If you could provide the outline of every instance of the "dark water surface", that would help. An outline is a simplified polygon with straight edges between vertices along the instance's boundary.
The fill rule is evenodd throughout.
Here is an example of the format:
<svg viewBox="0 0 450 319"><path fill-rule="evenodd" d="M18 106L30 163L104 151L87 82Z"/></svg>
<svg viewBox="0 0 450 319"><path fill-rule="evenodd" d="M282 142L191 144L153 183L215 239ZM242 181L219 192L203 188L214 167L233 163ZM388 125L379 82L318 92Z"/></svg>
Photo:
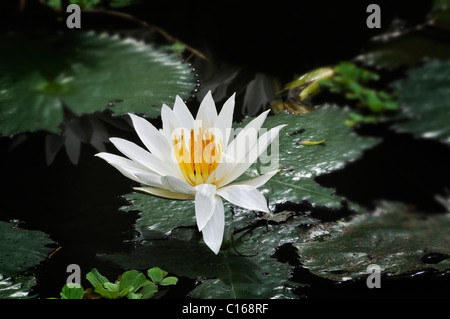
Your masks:
<svg viewBox="0 0 450 319"><path fill-rule="evenodd" d="M45 134L27 134L27 140L11 150L12 140L5 138L0 139L1 154L6 154L0 158L2 197L0 209L0 220L18 219L22 228L40 230L48 234L55 243L54 248L56 252L36 267L37 285L32 292L43 298L57 297L69 274L65 271L68 265L75 264L81 266L82 280L85 288L90 286L83 276L93 268L99 269L103 275L114 281L124 270L110 262L96 258L102 254L127 252L134 248L130 240L135 237L134 224L138 213L120 211L120 207L128 203L120 196L130 192L134 183L121 175L113 168L94 156L97 151L85 143L82 147L79 165L73 165L62 149L51 165L47 166L45 159L44 144ZM280 247L274 256L282 262L289 262L293 267L292 280L309 286L295 289L296 294L302 298L449 298L450 270L439 272L430 268L419 272L392 277L382 276L383 289L368 289L364 278L347 282L334 282L313 275L301 265L292 246L286 245ZM367 186L366 190L346 188L342 181L355 181L362 171L368 173L379 165L376 158L386 154L389 143L378 151L345 169L322 179L322 183L335 188L346 196L365 204L369 203L367 195L385 183L384 178L372 178L373 183ZM195 286L195 281L181 277L178 285L171 288L164 298L184 298ZM432 203L432 191L428 196L416 197L415 204L429 209L430 213L438 213ZM415 203L413 197L402 198L404 193L400 186L398 192L388 189L378 195ZM424 264L439 262L444 256L422 256ZM443 187L449 179L445 175L433 180L436 188ZM437 158L435 168L439 170L439 163L450 160L450 154L444 152ZM410 163L411 168L420 164L421 158L417 157ZM399 147L398 152L405 152ZM363 165L366 169L358 166Z"/></svg>
<svg viewBox="0 0 450 319"><path fill-rule="evenodd" d="M83 276L94 267L113 282L125 269L96 257L102 254L126 252L133 249L134 227L137 213L120 211L120 207L127 204L121 196L130 192L134 184L102 160L93 156L97 151L91 146L83 143L79 165L73 165L62 149L51 165L47 165L45 155L45 133L22 134L26 141L14 147L15 140L0 136L0 172L1 180L0 221L20 220L19 227L44 231L55 243L55 253L35 268L37 285L32 292L42 298L57 297L68 276L66 269L71 263L81 266L82 283L85 288L90 287ZM372 36L386 31L394 16L400 16L410 24L422 20L428 11L431 1L372 1L384 4L382 30L370 30L365 27L365 1L356 5L334 1L262 3L255 6L243 6L241 2L227 1L218 7L204 1L185 2L174 8L171 3L148 1L140 6L130 7L127 13L163 28L172 35L205 52L213 52L214 59L209 62L247 68L255 72L265 72L288 81L297 75L317 67L350 59L359 53L366 40ZM383 127L364 133L384 138L384 142L366 153L363 158L336 172L319 177L317 181L322 185L336 189L337 194L364 205L373 206L373 201L382 198L406 202L430 213L441 213L443 208L434 201L434 195L450 187L450 152L448 147L432 141L416 140L407 134L394 134ZM395 277L382 277L382 289L368 289L364 278L347 282L334 282L315 276L301 267L301 263L291 245L283 245L274 256L280 260L293 266L292 281L310 285L294 291L301 298L450 298L450 271L437 272L431 269ZM196 286L193 280L181 277L179 282L164 298L183 298ZM431 265L443 256L423 256L423 263ZM92 25L106 23L98 15ZM200 82L206 78L205 74L199 74Z"/></svg>

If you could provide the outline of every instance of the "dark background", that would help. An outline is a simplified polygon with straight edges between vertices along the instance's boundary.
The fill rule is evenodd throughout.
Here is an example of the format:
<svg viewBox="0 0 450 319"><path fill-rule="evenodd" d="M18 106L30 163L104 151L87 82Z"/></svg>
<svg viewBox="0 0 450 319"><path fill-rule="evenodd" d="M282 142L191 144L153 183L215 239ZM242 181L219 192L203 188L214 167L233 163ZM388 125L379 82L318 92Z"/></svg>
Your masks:
<svg viewBox="0 0 450 319"><path fill-rule="evenodd" d="M427 20L433 1L273 1L247 2L234 1L147 1L118 10L135 18L110 15L103 12L83 12L81 32L87 29L115 31L134 30L141 36L149 32L148 28L141 29L144 23L159 27L172 36L205 54L213 65L227 64L246 68L250 72L263 72L288 81L297 75L317 67L351 59L362 52L371 37L391 31L396 20L397 31L419 24ZM20 219L21 227L40 230L49 234L61 249L37 268L38 285L32 290L44 298L57 296L67 277L65 266L75 263L81 266L82 276L94 267L102 269L101 273L112 280L122 273L122 269L95 258L99 254L125 252L133 248L129 242L134 236L133 224L137 215L118 210L127 203L120 196L129 192L134 184L92 155L97 152L91 145L83 144L78 165L74 165L63 151L59 152L51 165L47 165L45 157L45 132L20 134L14 138L0 137L0 220ZM338 193L356 202L370 207L376 198L384 198L412 203L423 210L432 213L439 213L443 210L434 200L433 195L449 186L450 149L437 142L418 141L407 134L394 134L385 127L374 126L364 129L359 133L384 137L383 143L366 153L362 159L336 172L317 178L322 185L335 188ZM281 261L292 263L294 270L291 279L311 285L296 291L300 298L449 298L450 273L431 270L389 278L383 276L381 289L367 289L364 279L347 282L334 282L314 276L302 267L291 245L280 247L276 255ZM21 9L19 1L1 1L0 6L0 31L19 30L30 32L42 28L72 33L78 30L68 31L61 16L37 1L26 1ZM366 8L372 2L381 6L382 29L368 29L366 25ZM195 281L180 276L180 283L164 297L183 298L195 285ZM118 127L108 125L109 132L113 136ZM410 176L414 176L414 183L404 183ZM206 75L200 72L198 76L201 84ZM360 179L370 179L372 183L362 183ZM351 185L366 185L355 190ZM156 36L150 30L150 37Z"/></svg>

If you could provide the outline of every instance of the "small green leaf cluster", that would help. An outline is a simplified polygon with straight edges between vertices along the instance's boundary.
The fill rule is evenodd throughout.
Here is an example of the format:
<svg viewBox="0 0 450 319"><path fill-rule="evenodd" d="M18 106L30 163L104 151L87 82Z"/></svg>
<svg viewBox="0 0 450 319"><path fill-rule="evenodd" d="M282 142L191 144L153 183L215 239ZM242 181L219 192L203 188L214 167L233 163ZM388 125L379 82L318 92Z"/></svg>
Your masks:
<svg viewBox="0 0 450 319"><path fill-rule="evenodd" d="M302 75L296 79L286 84L282 91L294 90L299 89L300 91L298 96L301 102L310 97L315 95L320 91L319 82L326 80L333 76L334 72L333 68L329 67L322 67L310 71Z"/></svg>
<svg viewBox="0 0 450 319"><path fill-rule="evenodd" d="M62 289L60 293L61 299L83 299L84 294L84 290L82 286L80 284L76 283L67 283Z"/></svg>
<svg viewBox="0 0 450 319"><path fill-rule="evenodd" d="M372 113L378 114L385 112L398 110L399 106L395 94L390 94L386 92L373 89L366 86L367 82L380 80L378 74L359 67L350 62L342 62L334 67L334 76L320 80L319 84L322 86L328 86L331 92L342 94L349 99L358 101L357 105ZM352 112L349 117L346 124L352 126L361 123L375 122L378 117L371 114L368 115Z"/></svg>
<svg viewBox="0 0 450 319"><path fill-rule="evenodd" d="M76 283L67 283L62 289L60 295L62 299L81 299L85 298L90 299L96 298L117 299L123 298L134 299L151 299L159 290L158 286L163 286L174 285L178 282L178 278L169 276L167 277L168 272L164 271L157 267L153 267L147 271L148 278L142 273L136 270L130 270L123 273L118 280L113 283L99 273L96 268L92 269L85 277L93 286L85 291L81 285Z"/></svg>

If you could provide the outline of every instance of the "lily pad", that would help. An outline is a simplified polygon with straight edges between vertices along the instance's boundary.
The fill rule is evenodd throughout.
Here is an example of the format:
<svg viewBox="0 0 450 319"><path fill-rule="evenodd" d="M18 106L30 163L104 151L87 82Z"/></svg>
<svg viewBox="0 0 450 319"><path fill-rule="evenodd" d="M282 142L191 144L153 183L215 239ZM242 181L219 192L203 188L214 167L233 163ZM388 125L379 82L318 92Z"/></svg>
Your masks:
<svg viewBox="0 0 450 319"><path fill-rule="evenodd" d="M47 235L40 231L32 230L19 229L15 223L1 222L0 220L0 274L6 277L14 276L22 273L32 267L38 265L41 261L45 260L52 249L46 246L53 243L53 241L49 239Z"/></svg>
<svg viewBox="0 0 450 319"><path fill-rule="evenodd" d="M254 298L268 298L277 299L293 298L293 293L289 288L289 275L292 269L288 264L283 264L270 256L276 247L264 242L265 232L270 231L260 227L249 231L241 233L237 235L234 242L238 251L244 254L250 253L252 254L242 256L237 254L231 247L221 254L214 277L201 280L202 284L196 287L190 294L193 298L220 298L231 299Z"/></svg>
<svg viewBox="0 0 450 319"><path fill-rule="evenodd" d="M141 211L140 216L136 223L136 229L140 234L141 237L148 240L154 238L159 239L168 236L174 227L184 227L196 225L195 217L194 200L186 201L170 200L134 192L124 196L127 200L131 201L131 205L122 207L122 211Z"/></svg>
<svg viewBox="0 0 450 319"><path fill-rule="evenodd" d="M158 240L153 231L151 240L139 235L136 239L141 245L128 254L107 255L102 257L112 261L126 268L146 269L151 265L157 264L175 274L196 279L202 282L190 295L196 298L290 298L294 295L288 288L291 266L279 262L271 256L276 248L287 241L294 242L296 237L291 228L283 229L280 236L281 225L268 228L263 226L245 229L245 227L255 221L255 216L248 211L233 207L233 214L230 213L231 207L226 208L226 238L218 255L214 255L202 241L201 235L195 227L178 227L171 230L169 235L161 233ZM183 202L173 200L181 207L175 213L180 212ZM239 229L243 229L234 235L230 234Z"/></svg>
<svg viewBox="0 0 450 319"><path fill-rule="evenodd" d="M400 123L393 126L397 131L411 133L420 138L436 139L450 146L450 61L431 61L422 67L410 71L406 79L400 81L395 83L398 93L400 105L404 115L409 121Z"/></svg>
<svg viewBox="0 0 450 319"><path fill-rule="evenodd" d="M323 105L309 113L296 115L282 114L269 117L264 125L267 129L283 124L288 124L280 133L278 148L278 160L282 170L264 185L259 188L269 200L270 204L286 202L298 202L304 200L309 202L314 206L321 206L336 209L342 207L342 201L346 199L334 194L334 190L323 187L314 181L314 177L334 171L342 168L347 164L360 158L363 152L377 144L380 139L360 136L344 124L350 111L334 105ZM258 175L269 169L265 166L273 168L274 162L262 165L260 161L257 165L253 165L247 172L247 176ZM322 141L323 139L327 141L316 145L301 145L301 141ZM276 154L272 147L270 157L277 159ZM350 203L352 208L359 210L358 206Z"/></svg>
<svg viewBox="0 0 450 319"><path fill-rule="evenodd" d="M450 213L430 215L409 210L403 205L398 203L384 202L375 212L362 214L356 216L348 222L337 222L320 224L307 230L299 237L299 241L295 244L304 267L309 269L314 274L334 280L346 280L368 274L367 267L372 264L378 265L382 273L393 275L417 271L426 268L433 268L442 270L450 268L450 259L444 259L437 263L431 264L422 262L421 259L424 255L435 254L446 256L450 253L450 235L448 231L450 224Z"/></svg>
<svg viewBox="0 0 450 319"><path fill-rule="evenodd" d="M117 115L129 113L143 113L149 117L159 116L162 103L172 103L176 95L187 98L195 86L194 75L188 65L178 56L144 43L133 40L82 32L74 32L65 34L33 36L17 35L3 37L0 42L0 67L2 71L0 77L0 134L12 135L20 132L42 130L59 133L59 125L63 120L65 106L72 113L79 115L103 110L109 107Z"/></svg>
<svg viewBox="0 0 450 319"><path fill-rule="evenodd" d="M30 296L29 293L32 287L36 286L36 278L33 276L22 276L22 275L11 278L3 278L0 274L0 299L25 299L32 298L35 296Z"/></svg>

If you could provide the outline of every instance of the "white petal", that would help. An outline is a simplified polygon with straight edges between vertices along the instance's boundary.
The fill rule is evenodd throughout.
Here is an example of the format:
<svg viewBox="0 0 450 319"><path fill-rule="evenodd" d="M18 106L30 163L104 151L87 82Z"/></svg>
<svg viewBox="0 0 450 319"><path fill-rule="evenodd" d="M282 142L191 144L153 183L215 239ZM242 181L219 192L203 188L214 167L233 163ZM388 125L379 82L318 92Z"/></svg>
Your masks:
<svg viewBox="0 0 450 319"><path fill-rule="evenodd" d="M215 127L215 125L217 117L217 112L216 107L214 101L212 97L211 91L208 91L201 103L195 119L197 121L201 121L201 124L204 130L205 129Z"/></svg>
<svg viewBox="0 0 450 319"><path fill-rule="evenodd" d="M131 142L124 139L118 138L110 138L110 140L118 150L128 157L134 161L139 163L154 172L162 176L169 175L175 175L172 168L167 161L164 161L145 150L139 146Z"/></svg>
<svg viewBox="0 0 450 319"><path fill-rule="evenodd" d="M216 187L211 184L201 184L195 187L197 191L195 197L195 212L197 225L200 232L206 225L212 216L215 208L215 201Z"/></svg>
<svg viewBox="0 0 450 319"><path fill-rule="evenodd" d="M95 154L95 156L101 158L107 162L111 164L111 163L128 167L138 169L144 172L148 169L143 165L137 162L135 162L127 158L113 154L104 152L100 152L100 153Z"/></svg>
<svg viewBox="0 0 450 319"><path fill-rule="evenodd" d="M267 116L270 111L271 110L267 110L254 119L245 126L230 143L227 148L226 152L231 155L235 155L236 160L238 160L238 156L243 153L238 152L237 147L245 144L247 139L251 136L256 133L256 136L267 117ZM251 147L250 143L246 143Z"/></svg>
<svg viewBox="0 0 450 319"><path fill-rule="evenodd" d="M230 184L229 186L236 185L248 185L257 188L263 185L271 178L281 170L274 170L265 174L252 178L248 180L243 181Z"/></svg>
<svg viewBox="0 0 450 319"><path fill-rule="evenodd" d="M172 134L176 128L181 128L181 125L178 119L173 112L167 105L163 104L163 105L161 109L161 116L162 122L163 134L171 145L173 143L172 138Z"/></svg>
<svg viewBox="0 0 450 319"><path fill-rule="evenodd" d="M256 144L253 148L248 151L243 162L237 163L229 173L224 179L222 183L220 183L219 188L226 185L233 181L245 172L258 158L262 153L266 151L267 147L271 144L278 135L280 130L287 125L279 125L265 133L259 138Z"/></svg>
<svg viewBox="0 0 450 319"><path fill-rule="evenodd" d="M246 209L260 211L265 212L269 212L267 205L266 200L262 194L254 187L249 185L230 185L225 187L224 187L217 190L217 194L233 204L242 207Z"/></svg>
<svg viewBox="0 0 450 319"><path fill-rule="evenodd" d="M194 119L191 113L183 101L179 96L176 96L175 103L173 108L173 112L177 117L182 127L187 129L190 131L193 127Z"/></svg>
<svg viewBox="0 0 450 319"><path fill-rule="evenodd" d="M235 166L245 161L249 151L254 147L258 140L258 133L266 118L270 110L267 110L254 119L245 126L229 144L222 155L222 162L216 169L216 179L220 180L226 175L233 171Z"/></svg>
<svg viewBox="0 0 450 319"><path fill-rule="evenodd" d="M125 176L139 183L156 187L163 187L161 181L161 177L155 174L148 172L145 167L140 164L123 157L108 153L99 153L94 156L100 157L121 172ZM137 174L142 175L138 178Z"/></svg>
<svg viewBox="0 0 450 319"><path fill-rule="evenodd" d="M202 231L204 243L217 255L220 249L223 239L225 224L224 207L221 198L218 196L214 196L214 211L212 216Z"/></svg>
<svg viewBox="0 0 450 319"><path fill-rule="evenodd" d="M152 173L146 172L136 172L133 174L137 177L141 184L150 186L155 187L163 187L162 181L161 180L161 176Z"/></svg>
<svg viewBox="0 0 450 319"><path fill-rule="evenodd" d="M161 181L164 186L164 187L173 192L191 195L194 195L196 191L195 188L188 184L185 180L181 180L175 177L171 176L165 176L161 178Z"/></svg>
<svg viewBox="0 0 450 319"><path fill-rule="evenodd" d="M235 104L235 92L224 104L217 118L216 125L217 127L221 132L224 137L223 140L224 149L228 145L229 137L230 136L233 119L234 108Z"/></svg>
<svg viewBox="0 0 450 319"><path fill-rule="evenodd" d="M189 200L194 199L194 196L192 195L185 194L172 192L168 190L164 189L148 187L134 187L133 189L137 191L145 193L150 195L169 199L184 200Z"/></svg>
<svg viewBox="0 0 450 319"><path fill-rule="evenodd" d="M170 159L171 151L170 145L167 140L161 132L145 119L130 113L129 112L129 116L131 117L133 124L135 130L141 140L146 147L152 154L161 159L164 160Z"/></svg>

